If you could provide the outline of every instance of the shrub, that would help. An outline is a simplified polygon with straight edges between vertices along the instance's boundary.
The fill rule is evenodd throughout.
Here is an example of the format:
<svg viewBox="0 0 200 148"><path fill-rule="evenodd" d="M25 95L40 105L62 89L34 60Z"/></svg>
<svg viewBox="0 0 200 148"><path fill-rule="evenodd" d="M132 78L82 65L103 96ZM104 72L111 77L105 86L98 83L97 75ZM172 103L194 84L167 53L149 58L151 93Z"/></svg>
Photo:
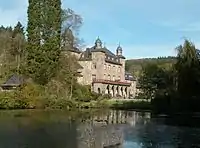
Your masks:
<svg viewBox="0 0 200 148"><path fill-rule="evenodd" d="M91 101L93 98L92 97L91 86L87 86L86 84L86 86L78 84L76 84L76 87L73 91L73 99L74 97L76 101L87 102Z"/></svg>
<svg viewBox="0 0 200 148"><path fill-rule="evenodd" d="M45 106L46 100L44 99L46 99L44 88L43 86L39 85L29 82L20 87L15 91L15 95L14 95L16 102L17 102L23 106L26 104L26 107L24 108L44 108ZM21 103L24 102L26 103Z"/></svg>

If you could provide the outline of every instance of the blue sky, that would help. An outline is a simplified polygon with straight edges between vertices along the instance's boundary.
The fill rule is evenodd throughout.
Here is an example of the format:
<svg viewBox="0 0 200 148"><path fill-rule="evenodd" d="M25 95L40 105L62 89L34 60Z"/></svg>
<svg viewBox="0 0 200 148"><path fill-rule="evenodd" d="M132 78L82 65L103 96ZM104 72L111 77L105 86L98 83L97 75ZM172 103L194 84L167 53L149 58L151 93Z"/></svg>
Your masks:
<svg viewBox="0 0 200 148"><path fill-rule="evenodd" d="M63 4L63 8L70 8L83 17L84 23L80 31L80 37L84 39L86 46L92 46L98 35L110 50L114 52L119 42L123 48L123 53L128 59L132 58L151 57L174 55L176 54L174 48L178 45L182 43L184 38L188 38L196 44L196 46L200 48L200 8L199 10L200 0L134 0L62 0ZM28 4L28 0L0 0L0 25L14 25L18 20L25 24L27 19L26 14Z"/></svg>

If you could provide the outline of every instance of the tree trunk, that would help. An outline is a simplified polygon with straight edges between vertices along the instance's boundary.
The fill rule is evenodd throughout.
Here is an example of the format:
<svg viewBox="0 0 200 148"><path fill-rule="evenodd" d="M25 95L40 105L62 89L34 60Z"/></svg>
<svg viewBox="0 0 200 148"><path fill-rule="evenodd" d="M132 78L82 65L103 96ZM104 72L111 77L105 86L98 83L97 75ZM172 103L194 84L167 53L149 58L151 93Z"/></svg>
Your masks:
<svg viewBox="0 0 200 148"><path fill-rule="evenodd" d="M73 78L71 79L70 92L70 101L72 99L72 95L73 87Z"/></svg>

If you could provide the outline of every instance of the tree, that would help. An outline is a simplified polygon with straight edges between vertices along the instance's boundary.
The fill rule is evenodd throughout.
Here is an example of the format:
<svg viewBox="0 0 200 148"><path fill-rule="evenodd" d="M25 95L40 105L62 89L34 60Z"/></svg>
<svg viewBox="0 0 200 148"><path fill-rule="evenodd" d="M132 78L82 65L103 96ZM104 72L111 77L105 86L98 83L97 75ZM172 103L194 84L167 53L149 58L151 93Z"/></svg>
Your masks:
<svg viewBox="0 0 200 148"><path fill-rule="evenodd" d="M58 65L59 56L61 51L60 47L61 39L61 1L59 0L50 0L46 1L36 0L29 0L28 15L28 26L27 30L28 34L28 43L27 50L28 54L27 59L27 74L31 77L37 82L41 84L45 84L48 83L55 74L55 70Z"/></svg>
<svg viewBox="0 0 200 148"><path fill-rule="evenodd" d="M21 63L23 61L22 57L24 56L23 53L25 46L25 37L22 24L19 21L14 28L7 27L3 27L3 25L0 29L0 42L1 46L0 49L1 59L0 57L1 65L1 76L4 80L5 82L5 79L14 73L19 72Z"/></svg>
<svg viewBox="0 0 200 148"><path fill-rule="evenodd" d="M185 40L184 44L179 46L176 48L178 52L177 57L177 63L175 64L175 68L177 71L177 86L178 92L181 98L182 97L187 98L196 97L200 96L199 90L200 88L200 68L199 57L199 53L194 44L187 40Z"/></svg>
<svg viewBox="0 0 200 148"><path fill-rule="evenodd" d="M68 94L70 99L72 98L73 90L75 89L77 82L77 76L79 76L78 69L82 68L81 67L78 62L75 56L71 55L69 52L65 52L65 54L63 53L60 58L56 76L55 79L60 82L62 83L63 88L65 88L65 92L69 91L68 92L67 94Z"/></svg>
<svg viewBox="0 0 200 148"><path fill-rule="evenodd" d="M69 9L63 9L62 12L62 19L61 17L62 23L62 42L63 48L70 48L66 46L71 46L79 48L83 46L82 45L83 41L80 39L78 37L79 30L82 25L83 21L82 17L74 12L74 11L68 8Z"/></svg>
<svg viewBox="0 0 200 148"><path fill-rule="evenodd" d="M62 13L62 19L61 17L62 25L62 30L64 33L65 29L71 29L71 30L75 32L73 33L78 33L81 26L82 26L83 20L81 16L77 14L71 9L67 8L69 9L63 9L61 13Z"/></svg>
<svg viewBox="0 0 200 148"><path fill-rule="evenodd" d="M144 95L148 99L153 99L157 96L156 95L162 96L166 96L170 94L173 91L174 87L174 72L172 66L171 68L165 67L159 67L159 65L157 64L145 64L142 69L142 73L139 79L139 84L142 91Z"/></svg>
<svg viewBox="0 0 200 148"><path fill-rule="evenodd" d="M40 9L41 2L38 0L29 0L29 4L27 13L28 15L27 35L28 39L27 41L26 54L26 63L23 69L25 74L34 79L35 79L37 72L37 70L40 64L41 60L39 60L42 56L40 50L40 44L41 38L40 34L41 20L40 16L41 12L41 7Z"/></svg>
<svg viewBox="0 0 200 148"><path fill-rule="evenodd" d="M17 72L19 73L21 61L22 63L24 59L24 55L25 43L26 42L25 39L24 28L20 22L19 21L15 27L14 27L12 35L12 47L9 52L15 59L14 58L16 65L17 63Z"/></svg>

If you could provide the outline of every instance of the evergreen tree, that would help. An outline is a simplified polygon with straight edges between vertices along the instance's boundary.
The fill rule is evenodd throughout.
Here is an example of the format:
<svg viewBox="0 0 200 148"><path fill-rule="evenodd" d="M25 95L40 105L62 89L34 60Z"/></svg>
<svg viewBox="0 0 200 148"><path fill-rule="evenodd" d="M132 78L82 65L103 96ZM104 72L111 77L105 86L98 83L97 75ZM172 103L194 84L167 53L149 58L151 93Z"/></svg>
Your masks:
<svg viewBox="0 0 200 148"><path fill-rule="evenodd" d="M41 84L45 84L54 76L56 67L57 67L60 53L60 49L61 25L61 1L59 0L29 0L28 17L28 30L27 28L28 36L28 44L27 49L28 55L27 60L28 74L36 81Z"/></svg>
<svg viewBox="0 0 200 148"><path fill-rule="evenodd" d="M40 60L39 60L42 56L40 52L39 54L40 48L40 13L41 15L40 6L41 5L40 0L29 0L28 13L27 11L28 17L28 22L27 31L28 39L26 51L26 64L24 68L25 74L26 74L34 79L35 79L36 74L37 70L38 69L40 64Z"/></svg>

